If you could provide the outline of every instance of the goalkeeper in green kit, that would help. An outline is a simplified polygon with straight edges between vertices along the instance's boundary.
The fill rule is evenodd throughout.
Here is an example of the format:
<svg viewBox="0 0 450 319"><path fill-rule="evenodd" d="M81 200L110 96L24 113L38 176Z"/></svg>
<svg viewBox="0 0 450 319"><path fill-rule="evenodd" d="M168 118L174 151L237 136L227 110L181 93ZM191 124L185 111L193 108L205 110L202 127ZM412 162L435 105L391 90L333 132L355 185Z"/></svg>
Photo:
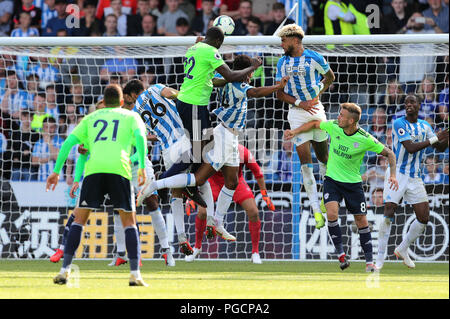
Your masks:
<svg viewBox="0 0 450 319"><path fill-rule="evenodd" d="M72 147L77 144L84 144L90 151L90 159L86 164L85 175L80 194L74 213L75 219L71 226L68 234L64 252L64 261L60 272L54 279L54 284L66 284L69 278L72 260L80 243L83 227L86 223L92 210L101 208L105 199L105 195L108 195L115 210L119 212L125 232L125 242L130 264L131 275L129 281L129 286L147 286L141 276L139 268L140 250L139 235L136 227L134 194L131 179L131 167L129 155L133 145L137 149L139 165L138 176L138 183L141 187L146 181L145 163L146 133L145 126L139 114L119 107L123 104L123 95L121 87L114 84L106 87L104 93L104 100L105 108L95 111L84 118L68 137L62 146L53 172L47 179L47 190L54 190L58 182L59 174Z"/></svg>
<svg viewBox="0 0 450 319"><path fill-rule="evenodd" d="M311 121L295 129L285 131L284 138L290 140L298 134L314 129L322 129L328 133L331 140L326 173L323 188L325 208L327 212L328 228L329 233L338 254L341 270L346 269L350 265L343 248L341 231L338 221L339 204L344 199L347 210L354 215L360 238L360 243L365 256L367 272L374 272L376 268L373 263L373 254L371 233L366 216L367 211L360 170L364 155L368 151L373 151L388 158L390 170L389 184L391 189L398 189L398 183L396 177L396 157L392 150L380 143L372 136L357 126L361 116L361 108L353 103L343 103L337 120L321 121Z"/></svg>

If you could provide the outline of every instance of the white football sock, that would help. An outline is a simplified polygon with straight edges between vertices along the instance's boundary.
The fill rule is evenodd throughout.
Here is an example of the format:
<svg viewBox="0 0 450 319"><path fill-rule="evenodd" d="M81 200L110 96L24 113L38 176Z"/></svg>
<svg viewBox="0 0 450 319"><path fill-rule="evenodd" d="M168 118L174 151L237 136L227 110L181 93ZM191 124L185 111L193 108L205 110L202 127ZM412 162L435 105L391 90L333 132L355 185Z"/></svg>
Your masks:
<svg viewBox="0 0 450 319"><path fill-rule="evenodd" d="M229 189L225 186L224 186L219 194L217 202L217 208L215 212L215 216L217 220L219 226L223 225L224 216L227 212L232 200L235 190L231 190Z"/></svg>
<svg viewBox="0 0 450 319"><path fill-rule="evenodd" d="M321 178L324 179L324 178L326 174L326 168L327 170L326 164L319 161L319 173Z"/></svg>
<svg viewBox="0 0 450 319"><path fill-rule="evenodd" d="M195 186L196 182L194 174L178 174L176 175L155 181L157 190L158 189L171 188L182 188L190 186Z"/></svg>
<svg viewBox="0 0 450 319"><path fill-rule="evenodd" d="M118 214L114 214L114 232L116 241L117 249L117 253L121 252L125 253L126 251L125 236L123 225L120 217Z"/></svg>
<svg viewBox="0 0 450 319"><path fill-rule="evenodd" d="M162 249L164 249L169 248L167 230L165 221L160 209L157 209L157 210L149 212L150 215L152 219L152 224L156 233L158 237L158 239Z"/></svg>
<svg viewBox="0 0 450 319"><path fill-rule="evenodd" d="M389 238L390 235L392 222L390 218L384 217L380 225L378 236L378 255L377 260L379 261L383 261L385 257L387 247Z"/></svg>
<svg viewBox="0 0 450 319"><path fill-rule="evenodd" d="M207 206L206 210L207 212L207 216L214 216L214 201L212 191L210 185L210 184L207 180L203 185L199 187L199 190L202 194L202 198L204 199Z"/></svg>
<svg viewBox="0 0 450 319"><path fill-rule="evenodd" d="M185 233L184 212L183 198L172 198L171 202L170 204L173 216L176 229L178 235L181 234Z"/></svg>
<svg viewBox="0 0 450 319"><path fill-rule="evenodd" d="M321 212L319 202L318 200L317 187L316 181L314 177L313 170L313 165L311 164L305 164L301 165L301 170L303 178L303 183L314 213L319 212Z"/></svg>
<svg viewBox="0 0 450 319"><path fill-rule="evenodd" d="M405 237L399 246L398 249L402 251L408 249L413 242L421 235L423 234L425 230L427 225L421 223L416 219L411 225Z"/></svg>

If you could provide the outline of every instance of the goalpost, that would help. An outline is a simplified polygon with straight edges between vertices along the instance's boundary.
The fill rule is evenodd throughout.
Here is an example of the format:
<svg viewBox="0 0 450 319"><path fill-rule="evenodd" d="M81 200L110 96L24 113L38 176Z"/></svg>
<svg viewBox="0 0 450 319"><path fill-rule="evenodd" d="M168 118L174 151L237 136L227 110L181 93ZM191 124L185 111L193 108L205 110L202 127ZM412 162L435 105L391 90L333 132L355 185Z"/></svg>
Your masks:
<svg viewBox="0 0 450 319"><path fill-rule="evenodd" d="M58 246L65 222L76 202L68 196L72 176L71 169L77 155L73 152L55 192L45 193L45 169L51 169L54 154L41 145L41 137L48 133L30 134L29 121L38 131L43 124L37 120L47 113L56 119L56 130L51 139L64 138L101 95L106 84L138 77L147 84L160 83L179 89L183 78L183 57L188 47L194 44L196 37L120 37L116 38L86 37L41 38L2 38L0 45L0 150L1 154L0 171L1 202L0 207L0 258L48 258ZM402 115L404 92L424 88L431 91L423 93L429 99L422 114L435 129L448 128L448 108L439 110L439 96L446 93L448 102L448 34L435 35L306 36L304 46L320 53L329 61L337 80L321 98L330 120L337 117L340 102L356 102L364 109L360 125L391 147L391 119ZM263 170L269 194L277 208L275 212L268 210L250 171L244 170L245 177L254 192L261 219L260 255L264 259L287 260L330 260L336 257L326 229L317 230L302 183L298 158L290 144L282 140L283 130L290 128L287 119L288 106L271 97L249 100L248 125L240 140L255 156ZM427 162L422 165L427 171L427 189L430 201L430 222L424 236L420 237L410 252L414 259L425 261L449 261L449 217L448 152L437 153L427 149ZM231 60L236 53L261 56L264 65L255 72L252 85L270 85L274 83L277 62L283 53L278 36L255 37L237 36L226 38L220 51L226 60ZM252 253L246 213L233 203L226 217L226 229L238 238L234 244L218 239L208 242L205 237L201 258L248 259ZM91 215L76 257L91 258L110 258L114 250L112 213L109 208ZM383 163L370 153L365 159L361 170L370 181L365 187L375 255L377 251L377 232L384 211L378 197ZM138 220L140 224L143 258L160 258L159 242L154 233L150 216L138 210ZM387 260L395 260L393 250L401 241L414 217L411 207L405 204L398 209L389 244ZM339 217L348 255L354 260L363 259L352 215L346 215L344 206ZM161 197L161 208L165 217L175 258L181 257L166 195ZM187 234L192 246L195 239L195 214L185 217ZM156 172L163 168L158 145L154 145L150 154ZM213 92L210 108L218 105ZM313 171L319 179L317 160Z"/></svg>

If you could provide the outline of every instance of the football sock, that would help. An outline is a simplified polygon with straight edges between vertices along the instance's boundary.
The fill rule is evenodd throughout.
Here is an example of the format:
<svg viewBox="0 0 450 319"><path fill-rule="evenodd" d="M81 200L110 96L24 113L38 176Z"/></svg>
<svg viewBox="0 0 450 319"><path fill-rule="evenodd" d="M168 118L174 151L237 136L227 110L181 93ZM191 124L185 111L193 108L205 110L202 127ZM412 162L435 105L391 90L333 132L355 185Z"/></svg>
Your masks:
<svg viewBox="0 0 450 319"><path fill-rule="evenodd" d="M125 235L122 222L119 214L114 214L114 233L116 241L117 248L117 252L120 257L124 256L126 251L125 239Z"/></svg>
<svg viewBox="0 0 450 319"><path fill-rule="evenodd" d="M256 252L257 254L259 251L260 229L261 225L261 221L259 219L257 222L249 221L249 229L251 237L252 245L252 254Z"/></svg>
<svg viewBox="0 0 450 319"><path fill-rule="evenodd" d="M200 190L203 199L204 199L207 206L206 210L207 212L207 216L214 216L214 201L212 191L210 185L210 184L207 180L204 184L199 187L199 192Z"/></svg>
<svg viewBox="0 0 450 319"><path fill-rule="evenodd" d="M411 224L411 225L406 235L406 236L401 243L398 248L400 250L404 250L408 249L411 244L421 235L423 234L426 228L427 224L420 223L417 219Z"/></svg>
<svg viewBox="0 0 450 319"><path fill-rule="evenodd" d="M231 190L229 189L225 186L223 186L219 194L217 202L217 208L215 212L215 216L217 220L219 226L223 225L224 216L227 212L232 200L235 190Z"/></svg>
<svg viewBox="0 0 450 319"><path fill-rule="evenodd" d="M74 214L71 214L68 219L63 232L62 242L59 248L60 249L64 251L64 248L67 240L67 236L69 232L70 226L71 226L73 221L75 217Z"/></svg>
<svg viewBox="0 0 450 319"><path fill-rule="evenodd" d="M340 255L344 254L344 251L342 241L342 237L341 230L337 219L334 221L328 221L328 230L331 238L335 247L337 254Z"/></svg>
<svg viewBox="0 0 450 319"><path fill-rule="evenodd" d="M149 213L152 219L152 224L155 231L158 237L158 239L162 249L166 249L169 248L168 237L167 233L166 224L163 216L160 209L159 209L149 212Z"/></svg>
<svg viewBox="0 0 450 319"><path fill-rule="evenodd" d="M172 198L170 204L174 220L176 231L178 235L183 234L185 233L184 212L183 198Z"/></svg>
<svg viewBox="0 0 450 319"><path fill-rule="evenodd" d="M323 179L325 177L326 171L326 164L319 161L319 173L321 178Z"/></svg>
<svg viewBox="0 0 450 319"><path fill-rule="evenodd" d="M179 174L185 170L188 169L191 164L192 163L186 163L180 162L182 163L176 163L171 166L169 170L166 171L160 175L159 179L163 179Z"/></svg>
<svg viewBox="0 0 450 319"><path fill-rule="evenodd" d="M360 243L365 256L366 264L370 264L373 263L373 250L371 232L369 226L368 226L358 230L360 239Z"/></svg>
<svg viewBox="0 0 450 319"><path fill-rule="evenodd" d="M70 227L67 237L67 241L65 247L64 253L63 268L67 268L71 265L74 254L80 243L83 229L83 226L75 222L74 221Z"/></svg>
<svg viewBox="0 0 450 319"><path fill-rule="evenodd" d="M130 226L125 228L125 237L126 247L130 264L130 270L132 271L136 271L139 269L140 249L140 244L138 232L136 227L134 226Z"/></svg>
<svg viewBox="0 0 450 319"><path fill-rule="evenodd" d="M382 221L379 228L378 239L378 255L377 259L380 261L384 260L384 258L386 251L390 234L391 230L392 220L393 219L385 217Z"/></svg>
<svg viewBox="0 0 450 319"><path fill-rule="evenodd" d="M155 182L156 184L156 188L158 189L171 188L182 188L196 185L196 182L194 174L179 174L164 179L160 179Z"/></svg>
<svg viewBox="0 0 450 319"><path fill-rule="evenodd" d="M203 219L203 220L199 218L198 213L195 220L195 229L196 233L195 238L195 248L196 248L200 249L202 246L203 235L206 229L206 223L207 223L206 219Z"/></svg>
<svg viewBox="0 0 450 319"><path fill-rule="evenodd" d="M321 212L319 204L318 196L317 191L317 186L315 178L313 172L313 164L308 163L310 164L305 164L301 165L301 170L303 179L303 183L314 213Z"/></svg>

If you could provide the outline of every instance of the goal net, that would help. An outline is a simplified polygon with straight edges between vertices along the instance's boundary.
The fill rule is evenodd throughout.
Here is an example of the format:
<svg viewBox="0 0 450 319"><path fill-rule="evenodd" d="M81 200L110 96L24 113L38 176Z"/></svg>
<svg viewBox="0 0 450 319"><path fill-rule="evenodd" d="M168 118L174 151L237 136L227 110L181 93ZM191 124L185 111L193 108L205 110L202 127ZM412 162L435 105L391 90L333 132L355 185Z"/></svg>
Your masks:
<svg viewBox="0 0 450 319"><path fill-rule="evenodd" d="M48 258L60 244L65 222L73 209L76 201L68 196L78 153L73 150L65 166L55 192L45 192L45 180L53 168L59 147L80 119L93 110L108 83L124 83L133 78L140 78L146 86L159 83L179 89L184 77L183 57L188 47L194 44L195 37L163 37L145 38L129 37L125 38L20 38L2 39L0 46L0 150L1 154L0 254L1 258ZM404 99L407 92L416 92L424 98L419 116L428 121L434 130L448 128L448 35L396 36L309 36L304 39L305 47L325 56L336 76L335 83L320 97L329 119L337 119L340 103L354 102L362 106L363 114L360 126L392 148L392 121L404 114ZM259 249L262 259L291 260L329 260L337 258L326 228L316 230L310 204L303 187L299 161L291 143L283 140L283 131L289 128L287 117L289 107L274 96L249 100L247 127L239 142L248 148L262 168L268 192L275 206L275 212L268 209L251 172L244 166L244 177L253 191L261 222ZM448 261L449 215L448 148L443 154L428 148L422 168L430 203L430 220L425 233L412 245L410 253L414 259L428 261ZM261 57L263 64L254 74L251 85L274 85L277 61L283 54L278 37L227 37L220 51L226 61L231 61L237 53ZM225 219L226 230L237 237L236 242L226 242L221 239L204 240L200 259L248 259L253 251L247 214L240 205L232 204ZM90 217L77 253L78 258L111 258L115 250L112 210L107 206ZM382 190L386 161L370 152L365 158L361 168L367 201L367 216L371 226L374 250L376 255L379 224L383 217ZM141 233L143 259L161 258L160 246L149 215L141 209L137 212ZM410 205L403 204L397 210L388 247L387 260L396 260L392 250L401 242L415 216ZM353 217L341 204L340 220L346 252L354 260L364 260ZM168 196L161 193L160 202L175 258L181 258ZM156 172L164 171L159 144L155 143L150 146L149 156ZM195 240L195 213L185 217L187 234L192 246ZM321 183L317 161L312 151L316 179L321 197ZM211 98L210 109L218 106L215 91Z"/></svg>

